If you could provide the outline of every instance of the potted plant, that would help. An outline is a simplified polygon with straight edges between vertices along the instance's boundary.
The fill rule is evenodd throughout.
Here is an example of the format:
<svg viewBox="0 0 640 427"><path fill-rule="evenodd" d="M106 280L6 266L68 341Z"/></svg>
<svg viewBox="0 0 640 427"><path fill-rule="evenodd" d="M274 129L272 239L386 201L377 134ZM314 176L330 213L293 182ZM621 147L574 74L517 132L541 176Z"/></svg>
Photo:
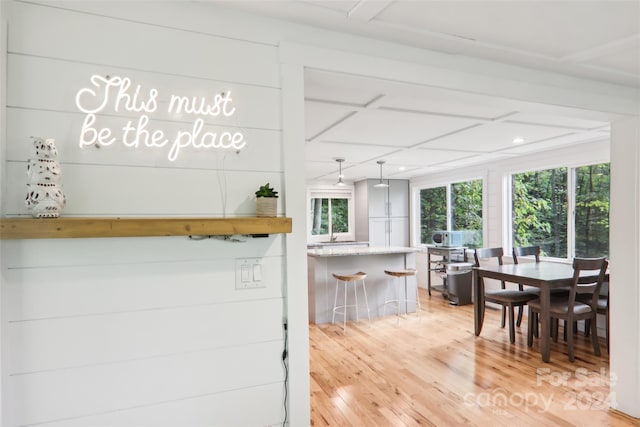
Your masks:
<svg viewBox="0 0 640 427"><path fill-rule="evenodd" d="M265 183L267 184L261 186L258 191L255 192L256 198L256 217L275 217L277 212L277 204L278 192L273 190L275 188L269 186L269 183Z"/></svg>

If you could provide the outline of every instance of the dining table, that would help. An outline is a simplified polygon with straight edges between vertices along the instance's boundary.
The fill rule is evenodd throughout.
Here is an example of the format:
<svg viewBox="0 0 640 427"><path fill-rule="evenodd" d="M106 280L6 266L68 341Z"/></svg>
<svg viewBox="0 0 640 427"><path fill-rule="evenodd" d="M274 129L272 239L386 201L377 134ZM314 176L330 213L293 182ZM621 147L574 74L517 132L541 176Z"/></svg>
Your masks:
<svg viewBox="0 0 640 427"><path fill-rule="evenodd" d="M574 270L571 264L545 261L535 262L473 267L474 317L475 335L479 337L483 325L485 308L484 289L484 279L492 279L535 287L540 289L540 348L543 362L550 362L550 333L551 323L549 313L551 289L570 286L573 279ZM586 271L581 273L581 279L589 280L597 277L597 273Z"/></svg>

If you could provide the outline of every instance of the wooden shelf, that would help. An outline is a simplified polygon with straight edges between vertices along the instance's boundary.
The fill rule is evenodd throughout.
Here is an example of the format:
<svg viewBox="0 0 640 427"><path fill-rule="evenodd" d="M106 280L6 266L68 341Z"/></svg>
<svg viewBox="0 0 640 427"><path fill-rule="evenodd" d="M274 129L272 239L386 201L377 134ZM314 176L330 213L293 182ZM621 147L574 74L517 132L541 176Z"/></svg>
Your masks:
<svg viewBox="0 0 640 427"><path fill-rule="evenodd" d="M0 239L28 239L126 237L227 235L262 235L284 233L290 233L292 229L292 219L287 217L246 217L224 218L193 218L115 217L107 218L72 217L43 219L29 218L0 218Z"/></svg>

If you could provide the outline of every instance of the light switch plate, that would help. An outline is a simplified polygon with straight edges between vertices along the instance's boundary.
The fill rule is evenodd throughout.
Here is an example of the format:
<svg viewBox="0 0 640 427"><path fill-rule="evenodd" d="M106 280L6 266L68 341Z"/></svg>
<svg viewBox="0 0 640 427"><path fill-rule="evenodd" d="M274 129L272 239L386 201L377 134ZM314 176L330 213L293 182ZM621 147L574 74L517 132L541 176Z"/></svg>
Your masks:
<svg viewBox="0 0 640 427"><path fill-rule="evenodd" d="M264 280L265 276L264 266L261 258L238 258L236 261L236 282L235 287L237 290L262 288L267 287Z"/></svg>

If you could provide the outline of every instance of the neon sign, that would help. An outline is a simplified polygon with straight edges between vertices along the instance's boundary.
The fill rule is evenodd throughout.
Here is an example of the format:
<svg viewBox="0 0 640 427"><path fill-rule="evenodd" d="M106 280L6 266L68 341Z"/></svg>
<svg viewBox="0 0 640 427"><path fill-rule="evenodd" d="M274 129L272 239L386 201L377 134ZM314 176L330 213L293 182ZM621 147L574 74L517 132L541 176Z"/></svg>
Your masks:
<svg viewBox="0 0 640 427"><path fill-rule="evenodd" d="M187 114L197 117L188 130L180 130L171 138L163 129L151 129L149 114L158 111L158 90L151 88L145 92L139 84L134 86L129 78L116 76L108 77L94 75L90 78L91 86L80 89L76 95L76 104L79 110L86 114L81 130L79 142L80 147L95 145L100 146L110 146L118 141L130 148L146 147L151 148L168 147L168 159L173 162L178 158L181 149L189 147L208 149L232 149L238 151L247 145L243 133L227 131L218 132L204 131L204 117L232 117L237 109L232 105L231 91L209 97L188 97L171 94L167 112L174 114ZM130 119L116 132L109 127L96 128L96 115L107 111L109 107L115 112L141 113L136 119Z"/></svg>

